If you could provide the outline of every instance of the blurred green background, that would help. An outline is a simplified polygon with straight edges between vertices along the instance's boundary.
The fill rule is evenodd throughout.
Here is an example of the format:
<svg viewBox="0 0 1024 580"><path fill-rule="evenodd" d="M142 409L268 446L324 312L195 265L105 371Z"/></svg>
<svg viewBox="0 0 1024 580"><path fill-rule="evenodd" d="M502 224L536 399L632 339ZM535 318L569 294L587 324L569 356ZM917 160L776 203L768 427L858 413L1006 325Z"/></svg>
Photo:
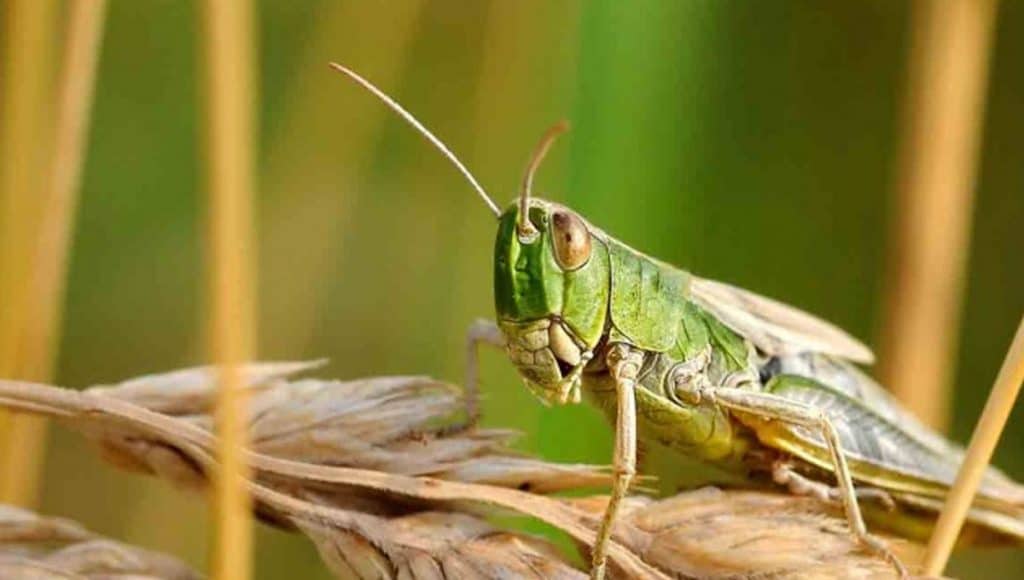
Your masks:
<svg viewBox="0 0 1024 580"><path fill-rule="evenodd" d="M491 260L494 221L456 171L407 126L325 64L338 59L394 95L448 143L499 201L513 198L531 146L551 122L568 117L575 128L554 150L537 181L543 195L569 204L628 244L688 269L777 297L835 321L870 343L878 336L903 99L911 14L904 3L873 0L846 4L811 2L506 2L371 2L302 0L259 3L259 354L264 359L331 358L326 374L343 378L392 373L424 373L461 380L464 331L473 318L492 315ZM112 0L110 9L72 260L58 383L79 387L203 362L203 218L196 6L177 0ZM967 439L1024 306L1021 224L1024 220L1024 2L1002 3L991 68L955 394L953 439ZM117 538L175 553L205 568L207 514L200 498L182 496L157 481L125 475L103 465L78 437L56 429L47 460L42 511L67 516ZM486 423L522 429L521 447L556 460L609 462L611 432L589 408L544 408L528 394L501 353L487 353L483 365ZM260 528L256 553L258 577L327 577L313 549L303 538ZM1024 551L1001 550L959 554L951 573L976 578L982 560L986 577L1024 575ZM1024 414L1018 405L995 461L1018 479L1024 478Z"/></svg>

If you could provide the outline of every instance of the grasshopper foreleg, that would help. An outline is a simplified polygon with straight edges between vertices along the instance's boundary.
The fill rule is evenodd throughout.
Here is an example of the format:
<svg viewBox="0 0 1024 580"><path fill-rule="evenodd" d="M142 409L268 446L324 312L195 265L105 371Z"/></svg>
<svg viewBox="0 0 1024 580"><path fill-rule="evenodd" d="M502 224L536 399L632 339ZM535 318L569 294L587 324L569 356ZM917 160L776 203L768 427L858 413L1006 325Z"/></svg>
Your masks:
<svg viewBox="0 0 1024 580"><path fill-rule="evenodd" d="M705 398L727 409L818 430L828 447L848 523L854 536L865 546L872 551L883 556L896 567L901 577L908 577L907 570L889 549L868 533L860 509L847 462L842 450L839 435L827 414L822 410L800 402L787 399L768 393L726 388L705 387L698 390L700 398Z"/></svg>
<svg viewBox="0 0 1024 580"><path fill-rule="evenodd" d="M608 351L606 362L615 383L617 405L612 489L592 551L591 568L591 580L601 580L605 573L607 545L610 539L620 503L627 492L636 470L636 420L635 385L644 357L641 352L623 344L615 344Z"/></svg>
<svg viewBox="0 0 1024 580"><path fill-rule="evenodd" d="M466 335L466 358L465 381L467 425L475 424L479 417L479 344L486 344L500 349L505 347L505 340L498 326L492 321L485 319L477 319L470 326Z"/></svg>

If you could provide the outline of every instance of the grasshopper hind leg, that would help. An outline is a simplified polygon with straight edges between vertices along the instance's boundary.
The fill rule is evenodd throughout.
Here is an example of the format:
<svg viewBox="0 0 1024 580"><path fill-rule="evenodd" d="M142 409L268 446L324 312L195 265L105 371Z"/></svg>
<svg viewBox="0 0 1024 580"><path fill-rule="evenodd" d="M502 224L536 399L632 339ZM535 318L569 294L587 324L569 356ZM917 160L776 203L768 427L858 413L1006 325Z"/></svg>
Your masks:
<svg viewBox="0 0 1024 580"><path fill-rule="evenodd" d="M773 394L736 389L711 387L700 389L698 394L729 410L763 419L776 420L817 430L827 445L832 461L835 476L839 485L839 492L851 531L860 543L871 551L882 556L895 567L902 579L909 576L905 566L886 546L868 532L862 516L849 468L841 447L840 438L832 422L824 411L804 403L787 399Z"/></svg>

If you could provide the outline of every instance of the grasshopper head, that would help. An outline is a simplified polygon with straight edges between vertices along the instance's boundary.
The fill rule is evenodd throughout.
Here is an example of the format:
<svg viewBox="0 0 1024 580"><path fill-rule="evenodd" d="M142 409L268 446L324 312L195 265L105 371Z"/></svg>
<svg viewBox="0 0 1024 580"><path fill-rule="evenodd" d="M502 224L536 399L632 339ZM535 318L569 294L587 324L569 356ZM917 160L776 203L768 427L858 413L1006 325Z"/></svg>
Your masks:
<svg viewBox="0 0 1024 580"><path fill-rule="evenodd" d="M529 385L543 399L553 402L564 402L568 381L577 381L583 366L600 340L604 329L610 284L607 248L588 223L569 208L539 199L531 199L526 205L529 228L524 228L520 213L523 203L512 204L500 217L494 257L494 280L497 321L507 341L509 356Z"/></svg>

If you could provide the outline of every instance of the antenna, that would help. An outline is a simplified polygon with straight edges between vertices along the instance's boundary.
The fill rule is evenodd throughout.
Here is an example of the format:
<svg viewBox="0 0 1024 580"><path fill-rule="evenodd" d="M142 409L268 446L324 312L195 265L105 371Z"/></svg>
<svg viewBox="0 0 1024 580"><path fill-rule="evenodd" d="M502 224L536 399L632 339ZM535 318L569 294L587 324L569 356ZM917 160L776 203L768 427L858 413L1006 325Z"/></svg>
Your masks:
<svg viewBox="0 0 1024 580"><path fill-rule="evenodd" d="M390 97L371 83L353 71L339 64L331 62L330 66L336 70L343 73L372 93L411 125L446 156L467 179L496 217L500 217L501 211L499 207L491 198L468 170L448 148L445 144L430 131L410 113Z"/></svg>
<svg viewBox="0 0 1024 580"><path fill-rule="evenodd" d="M538 168L555 140L569 129L569 123L565 120L561 120L546 131L536 147L531 157L524 176L519 202L519 212L517 224L517 231L521 239L527 240L535 238L537 231L528 218L529 200L532 193L533 178Z"/></svg>

